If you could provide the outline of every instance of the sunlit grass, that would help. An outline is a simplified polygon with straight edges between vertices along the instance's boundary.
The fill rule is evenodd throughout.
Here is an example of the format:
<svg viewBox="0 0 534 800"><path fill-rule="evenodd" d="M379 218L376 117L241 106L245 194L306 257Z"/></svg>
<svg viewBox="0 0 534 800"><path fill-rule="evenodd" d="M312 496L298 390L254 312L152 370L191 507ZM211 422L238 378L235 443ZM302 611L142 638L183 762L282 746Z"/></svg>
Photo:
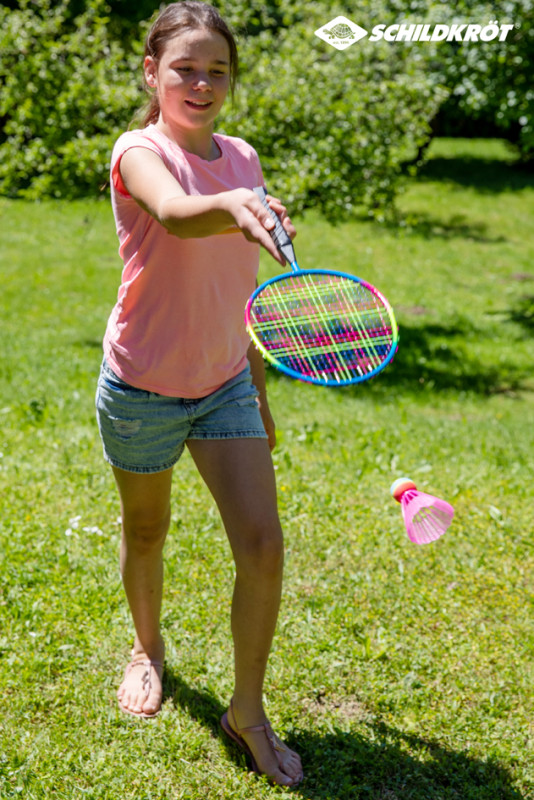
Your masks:
<svg viewBox="0 0 534 800"><path fill-rule="evenodd" d="M311 212L298 221L297 253L302 267L326 266L351 271L378 285L396 309L402 336L394 364L368 385L336 391L295 383L269 370L269 394L280 437L275 459L287 550L285 595L266 691L266 704L276 726L302 754L308 779L295 794L308 798L390 800L525 800L533 794L532 622L534 413L529 305L534 294L533 256L534 186L511 162L503 143L435 141L427 170L401 197L399 227L359 221L332 228ZM144 723L120 715L114 698L133 635L118 573L119 510L112 478L102 459L92 405L105 323L116 294L121 269L111 214L106 202L28 204L1 200L2 234L0 456L0 620L2 723L0 730L0 797L198 800L204 797L242 799L291 796L246 773L238 752L219 735L218 721L232 688L232 656L228 616L234 567L214 505L186 455L176 471L171 531L166 552L166 587L163 621L168 648L164 708L157 720ZM420 487L447 498L457 509L453 526L443 539L425 548L411 545L403 531L400 510L387 493L392 480L408 473ZM264 277L278 268L265 257L261 269Z"/></svg>

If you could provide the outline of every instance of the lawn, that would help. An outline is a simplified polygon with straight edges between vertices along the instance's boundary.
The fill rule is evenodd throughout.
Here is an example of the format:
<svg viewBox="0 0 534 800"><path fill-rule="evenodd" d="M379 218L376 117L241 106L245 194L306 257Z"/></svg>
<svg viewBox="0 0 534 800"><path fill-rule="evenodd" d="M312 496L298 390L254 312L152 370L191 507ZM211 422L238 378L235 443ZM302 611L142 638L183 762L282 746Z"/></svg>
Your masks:
<svg viewBox="0 0 534 800"><path fill-rule="evenodd" d="M241 754L220 733L218 722L233 689L229 610L234 568L216 510L186 454L175 472L172 527L167 546L163 623L167 646L163 710L155 721L136 720L119 713L114 695L131 647L132 628L118 573L119 511L112 475L103 461L92 407L104 327L118 287L120 267L111 211L106 201L28 203L0 199L2 261L0 394L0 700L0 798L73 800L251 800L293 796L323 800L522 800L534 797L533 651L534 395L532 336L534 325L534 176L521 172L502 141L435 140L424 172L406 185L395 226L359 219L332 228L311 211L298 220L297 254L302 267L329 267L353 272L379 286L396 310L402 339L394 362L370 384L333 390L297 383L268 370L268 386L280 440L275 454L281 514L286 534L287 558L284 600L266 686L266 705L275 727L302 755L307 778L299 789L285 792L246 772ZM398 505L389 497L390 482L404 474L455 505L456 515L450 531L437 542L420 548L407 540ZM261 278L276 273L277 264L262 256Z"/></svg>

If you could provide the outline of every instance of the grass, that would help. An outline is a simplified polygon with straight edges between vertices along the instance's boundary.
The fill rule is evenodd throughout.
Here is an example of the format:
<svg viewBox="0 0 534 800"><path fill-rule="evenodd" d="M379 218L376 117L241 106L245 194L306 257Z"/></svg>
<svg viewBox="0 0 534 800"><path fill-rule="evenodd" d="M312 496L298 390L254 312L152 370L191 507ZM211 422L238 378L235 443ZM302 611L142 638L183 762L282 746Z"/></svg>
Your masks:
<svg viewBox="0 0 534 800"><path fill-rule="evenodd" d="M289 793L247 773L238 751L221 737L217 723L232 690L232 659L228 614L234 569L214 505L186 455L175 473L172 529L166 551L166 587L163 620L168 649L164 707L158 719L144 723L121 715L114 699L133 634L118 574L119 511L111 474L103 462L94 417L93 400L104 326L117 290L120 269L111 213L106 202L40 203L1 201L2 243L0 453L0 647L2 722L0 729L0 797L114 800L253 799L294 796L319 800L525 800L534 796L532 679L534 383L532 377L532 340L534 181L517 168L502 142L435 140L424 174L406 187L396 228L359 220L332 228L311 212L298 222L297 252L302 266L327 266L356 272L382 288L396 309L402 336L394 364L370 384L336 391L295 383L269 370L269 391L280 437L275 459L288 550L284 601L266 688L266 705L276 727L303 755L307 777L301 788ZM403 474L454 504L457 513L451 531L436 544L419 548L407 541L398 508L387 493L393 479ZM264 257L262 277L278 269Z"/></svg>

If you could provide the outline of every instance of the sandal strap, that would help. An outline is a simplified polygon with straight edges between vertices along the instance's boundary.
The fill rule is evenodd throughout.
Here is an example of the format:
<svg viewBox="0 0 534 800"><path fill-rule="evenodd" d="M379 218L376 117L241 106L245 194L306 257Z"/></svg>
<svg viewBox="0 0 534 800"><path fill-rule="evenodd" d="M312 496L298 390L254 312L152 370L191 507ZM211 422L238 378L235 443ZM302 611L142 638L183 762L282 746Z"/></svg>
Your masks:
<svg viewBox="0 0 534 800"><path fill-rule="evenodd" d="M269 722L265 727L265 733L268 740L270 744L274 751L284 752L288 749L283 743L276 735L271 726Z"/></svg>
<svg viewBox="0 0 534 800"><path fill-rule="evenodd" d="M161 668L165 665L162 662L154 660L133 660L127 665L130 669L139 665L147 667Z"/></svg>
<svg viewBox="0 0 534 800"><path fill-rule="evenodd" d="M243 734L241 733L267 732L269 726L268 723L264 723L264 724L242 728L234 728L235 732L239 735ZM235 723L235 716L234 721Z"/></svg>
<svg viewBox="0 0 534 800"><path fill-rule="evenodd" d="M126 672L126 676L130 673L132 669L138 666L145 667L146 671L142 678L142 687L148 699L152 686L151 668L157 669L158 667L163 668L163 663L158 661L147 659L141 659L139 660L133 660L127 665Z"/></svg>
<svg viewBox="0 0 534 800"><path fill-rule="evenodd" d="M243 733L264 733L274 751L283 752L287 749L274 733L274 732L269 721L259 725L246 727L238 729L233 708L233 699L230 700L230 711L232 715L234 725L232 727L235 733L241 738Z"/></svg>

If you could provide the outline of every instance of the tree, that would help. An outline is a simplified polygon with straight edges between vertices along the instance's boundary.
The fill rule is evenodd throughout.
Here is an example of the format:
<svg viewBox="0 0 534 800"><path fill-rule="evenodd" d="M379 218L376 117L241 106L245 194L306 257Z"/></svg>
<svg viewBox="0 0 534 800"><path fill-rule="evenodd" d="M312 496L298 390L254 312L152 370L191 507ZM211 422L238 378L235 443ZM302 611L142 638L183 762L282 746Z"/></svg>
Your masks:
<svg viewBox="0 0 534 800"><path fill-rule="evenodd" d="M494 22L500 25L509 24L515 26L501 42L500 37L486 43L473 43L469 46L450 45L442 49L436 48L434 55L436 71L450 91L450 97L440 112L437 128L449 133L469 127L472 132L500 134L515 144L524 163L534 160L534 3L530 0L503 0L496 3L476 4L476 10L468 8L473 4L461 3L460 15L465 18L474 19L484 25Z"/></svg>
<svg viewBox="0 0 534 800"><path fill-rule="evenodd" d="M259 152L271 186L296 210L310 206L318 207L329 219L340 219L362 206L368 214L383 217L385 209L391 209L400 181L403 161L428 139L430 120L436 112L443 95L439 86L425 75L424 67L412 59L408 50L400 57L389 48L363 41L341 52L309 34L330 20L333 11L325 12L323 4L308 5L306 18L276 30L266 30L242 42L243 81L236 105L223 112L222 125L227 132L245 137Z"/></svg>

